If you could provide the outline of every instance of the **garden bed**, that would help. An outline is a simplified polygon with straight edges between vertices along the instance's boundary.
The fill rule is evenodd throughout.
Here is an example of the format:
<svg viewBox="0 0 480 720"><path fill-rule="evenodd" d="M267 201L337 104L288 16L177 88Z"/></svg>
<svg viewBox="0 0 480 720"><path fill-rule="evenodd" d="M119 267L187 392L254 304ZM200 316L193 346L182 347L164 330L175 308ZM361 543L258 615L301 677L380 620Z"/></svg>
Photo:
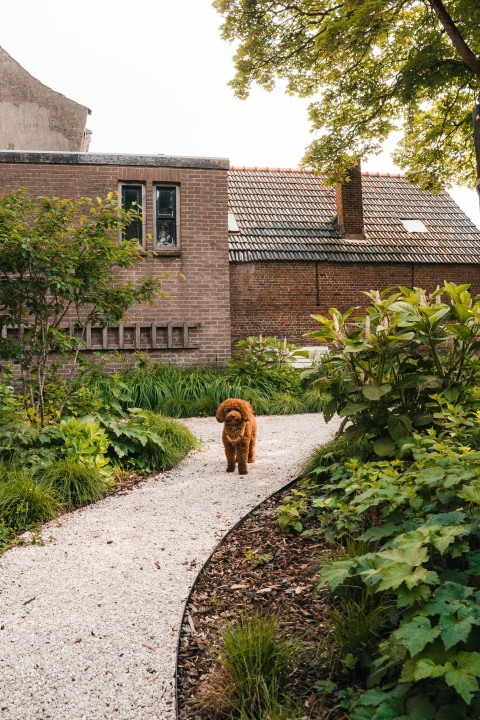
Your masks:
<svg viewBox="0 0 480 720"><path fill-rule="evenodd" d="M280 617L280 628L289 637L301 643L300 663L296 664L289 682L291 694L303 708L305 718L328 717L337 720L349 717L342 712L324 706L325 696L314 688L317 681L325 678L324 640L329 631L329 590L323 589L317 590L318 571L325 545L318 535L309 536L283 533L278 526L273 510L291 490L287 489L275 494L259 506L236 528L223 541L201 572L186 607L179 646L177 689L179 720L191 720L214 716L208 712L202 715L196 706L196 701L209 696L211 685L215 682L216 652L219 643L218 628L229 622L235 622L242 614L253 615L261 611Z"/></svg>

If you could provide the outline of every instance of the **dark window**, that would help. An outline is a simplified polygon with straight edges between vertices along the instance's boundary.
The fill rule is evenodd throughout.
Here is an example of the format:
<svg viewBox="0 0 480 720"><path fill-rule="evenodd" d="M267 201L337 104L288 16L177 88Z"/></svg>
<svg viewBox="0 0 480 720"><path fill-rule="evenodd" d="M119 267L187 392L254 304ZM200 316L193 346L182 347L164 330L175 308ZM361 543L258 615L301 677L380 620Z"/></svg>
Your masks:
<svg viewBox="0 0 480 720"><path fill-rule="evenodd" d="M156 246L165 247L173 247L177 244L176 221L176 187L163 187L157 186L156 191Z"/></svg>
<svg viewBox="0 0 480 720"><path fill-rule="evenodd" d="M122 185L122 195L121 199L123 208L127 211L134 208L141 214L142 212L142 186L138 185ZM143 243L143 233L142 218L140 217L131 222L125 229L123 235L123 239L138 239L141 244Z"/></svg>

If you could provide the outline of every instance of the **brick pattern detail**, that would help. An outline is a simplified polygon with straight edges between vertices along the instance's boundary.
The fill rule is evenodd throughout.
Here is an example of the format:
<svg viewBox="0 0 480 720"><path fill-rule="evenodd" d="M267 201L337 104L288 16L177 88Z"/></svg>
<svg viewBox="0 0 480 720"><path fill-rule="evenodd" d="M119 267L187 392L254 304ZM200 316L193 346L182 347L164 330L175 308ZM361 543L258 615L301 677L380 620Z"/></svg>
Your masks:
<svg viewBox="0 0 480 720"><path fill-rule="evenodd" d="M162 342L156 348L148 351L152 358L183 364L225 363L230 355L230 301L227 216L228 209L226 169L206 168L102 165L52 164L12 162L0 164L0 188L3 193L23 187L28 188L32 196L49 195L63 197L104 196L111 191L117 192L120 182L136 182L144 184L146 189L146 211L144 220L146 233L154 235L154 184L178 185L180 189L180 206L178 222L179 252L148 257L135 268L121 273L121 278L135 280L150 275L155 277L168 272L169 276L163 283L167 297L150 304L134 306L125 320L126 324L139 323L143 327L154 323L171 325L174 330L169 348L162 350ZM190 339L198 348L182 349L180 336L175 327L198 326ZM147 243L147 250L153 250L151 238Z"/></svg>
<svg viewBox="0 0 480 720"><path fill-rule="evenodd" d="M344 231L347 236L362 236L364 232L363 201L362 196L362 181L361 168L360 163L348 172L349 181L336 186L336 207L339 224L343 227Z"/></svg>
<svg viewBox="0 0 480 720"><path fill-rule="evenodd" d="M368 300L362 291L400 285L423 288L430 292L443 285L444 280L471 284L471 291L475 294L480 293L480 265L390 264L273 262L255 263L230 263L231 299L232 351L238 341L250 335L272 335L282 338L286 336L289 342L315 345L311 338L305 339L304 334L317 329L318 325L309 315L317 313L326 314L330 308L335 307L343 311L352 306L366 307Z"/></svg>

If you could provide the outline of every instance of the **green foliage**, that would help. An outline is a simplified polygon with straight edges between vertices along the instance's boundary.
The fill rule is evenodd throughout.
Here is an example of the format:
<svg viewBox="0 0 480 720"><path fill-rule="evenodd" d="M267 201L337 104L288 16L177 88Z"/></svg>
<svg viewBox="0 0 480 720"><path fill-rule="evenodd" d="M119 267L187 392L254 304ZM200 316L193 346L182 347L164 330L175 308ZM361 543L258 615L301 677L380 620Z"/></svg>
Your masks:
<svg viewBox="0 0 480 720"><path fill-rule="evenodd" d="M274 513L279 516L277 521L281 529L286 532L292 531L301 532L303 529L302 521L308 513L309 507L308 494L307 489L304 484L304 489L292 489L289 494L285 496L280 504L275 508Z"/></svg>
<svg viewBox="0 0 480 720"><path fill-rule="evenodd" d="M232 377L243 380L243 384L271 394L272 388L279 393L298 394L301 388L301 381L300 376L293 366L292 354L296 348L285 341L281 341L274 337L250 337L237 343L238 351L235 357L228 363Z"/></svg>
<svg viewBox="0 0 480 720"><path fill-rule="evenodd" d="M53 490L54 494L59 498L63 505L71 507L93 502L102 497L111 486L104 476L96 467L86 463L74 455L68 455L57 460L48 465L41 466L35 474L35 479Z"/></svg>
<svg viewBox="0 0 480 720"><path fill-rule="evenodd" d="M332 668L352 679L362 676L371 664L371 659L381 638L392 625L392 608L388 600L381 596L377 595L369 588L360 587L351 589L343 587L339 590L332 603L333 607L329 614L329 618L333 623L333 629L326 639L327 647L330 646L329 660Z"/></svg>
<svg viewBox="0 0 480 720"><path fill-rule="evenodd" d="M245 556L246 560L251 563L253 570L264 565L271 561L274 557L269 553L260 553L251 549L246 551Z"/></svg>
<svg viewBox="0 0 480 720"><path fill-rule="evenodd" d="M314 316L322 328L310 335L332 347L312 372L315 386L330 393L333 399L323 411L326 422L337 412L350 425L347 431L351 436L368 434L374 438L374 449L379 456L392 456L395 452L395 443L418 429L435 421L431 411L431 396L435 391L442 392L446 400L458 403L472 399L472 390L480 376L480 364L477 351L480 346L480 297L473 297L468 291L468 286L445 282L445 286L428 295L421 289L411 290L402 286L397 293L390 290L366 292L371 304L363 315L355 317L353 307L344 314L332 308L330 317Z"/></svg>
<svg viewBox="0 0 480 720"><path fill-rule="evenodd" d="M246 98L253 82L271 90L277 78L286 81L287 93L316 98L309 108L310 121L317 137L307 150L303 163L321 171L331 183L341 180L358 159L379 152L382 144L394 129L403 133L394 159L407 173L409 180L436 192L444 185L467 184L473 187L476 177L472 127L472 107L480 87L480 36L477 19L478 5L476 0L451 0L446 6L438 0L396 0L388 3L378 0L338 3L334 0L304 0L273 3L268 0L214 0L214 5L224 18L222 36L235 44L236 77L230 82L237 96Z"/></svg>
<svg viewBox="0 0 480 720"><path fill-rule="evenodd" d="M371 442L364 438L352 438L348 437L343 434L338 436L321 446L315 449L302 468L302 477L306 477L310 476L315 479L326 473L331 465L348 459L353 456L367 459L372 450Z"/></svg>
<svg viewBox="0 0 480 720"><path fill-rule="evenodd" d="M99 421L92 417L87 416L82 418L64 418L56 425L50 425L43 428L39 435L39 442L53 449L57 456L75 458L87 465L104 474L108 474L108 458L106 457L109 446L109 439L107 434L101 426Z"/></svg>
<svg viewBox="0 0 480 720"><path fill-rule="evenodd" d="M224 709L223 717L233 717L251 720L266 720L270 718L285 718L293 716L294 712L289 706L289 714L284 710L290 705L286 686L289 673L298 650L295 645L280 634L276 618L263 615L256 615L250 618L242 616L237 623L225 626L220 633L222 645L219 655L220 664L227 672L233 685L233 691L230 697L226 697L227 705Z"/></svg>
<svg viewBox="0 0 480 720"><path fill-rule="evenodd" d="M301 387L300 374L291 365L272 369L267 367L255 373L248 373L234 364L228 371L210 367L180 367L142 360L138 367L130 367L111 376L98 365L92 365L78 378L75 390L66 407L72 414L99 413L109 415L120 414L129 408L138 407L171 417L214 416L219 404L229 397L239 397L249 401L257 414L281 414L318 411L324 408L331 398L323 391L311 390L304 394ZM283 354L284 345L275 340ZM93 403L89 407L89 395Z"/></svg>
<svg viewBox="0 0 480 720"><path fill-rule="evenodd" d="M396 623L389 635L379 643L374 653L370 647L364 663L368 671L368 690L359 695L352 713L354 719L408 716L423 698L425 717L437 718L444 707L455 708L453 717L475 718L480 707L480 655L477 651L480 634L480 565L478 551L480 544L480 503L478 434L480 422L480 412L467 407L457 407L437 393L431 403L434 417L441 431L432 429L395 443L396 457L390 460L375 460L352 457L322 469L326 481L319 496L311 500L326 536L334 543L354 536L363 544L362 548L346 557L326 563L321 572L321 583L328 583L332 591L339 592L347 585L362 586L380 599L387 594L396 604Z"/></svg>
<svg viewBox="0 0 480 720"><path fill-rule="evenodd" d="M57 409L60 414L68 398L80 347L83 343L87 324L98 323L106 326L121 319L131 306L139 302L150 301L162 291L160 281L149 277L138 283L119 281L119 269L132 267L140 260L142 252L137 240L118 242L119 232L133 220L134 211L125 212L119 205L117 197L110 193L106 199L65 199L42 197L32 200L24 189L0 196L0 325L8 325L19 330L15 336L1 342L0 357L18 362L21 370L22 395L28 415L43 425L46 420L45 393L55 369L51 355L59 361L65 355L73 373L68 382L56 384L57 390L64 386ZM76 318L77 333L72 335L61 328L68 314Z"/></svg>
<svg viewBox="0 0 480 720"><path fill-rule="evenodd" d="M0 482L0 521L4 527L22 530L31 528L34 524L47 521L54 517L59 507L59 500L53 491L41 483L36 481L25 471L14 466L6 466L3 470Z"/></svg>
<svg viewBox="0 0 480 720"><path fill-rule="evenodd" d="M139 409L131 409L128 421L111 418L102 418L102 423L110 439L111 449L119 463L143 472L154 471L164 471L178 464L187 454L190 450L199 446L198 442L191 432L182 424L174 420L158 415L151 411L143 411Z"/></svg>

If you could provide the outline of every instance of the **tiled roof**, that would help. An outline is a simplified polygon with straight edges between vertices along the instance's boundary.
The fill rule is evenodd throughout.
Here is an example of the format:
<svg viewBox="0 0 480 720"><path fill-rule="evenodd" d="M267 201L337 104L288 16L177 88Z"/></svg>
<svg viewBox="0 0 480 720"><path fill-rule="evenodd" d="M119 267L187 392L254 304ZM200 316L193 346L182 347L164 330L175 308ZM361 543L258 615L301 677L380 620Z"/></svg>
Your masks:
<svg viewBox="0 0 480 720"><path fill-rule="evenodd" d="M229 170L229 209L235 216L240 232L229 236L230 260L244 262L268 260L310 260L340 262L408 262L431 263L480 263L480 232L446 192L434 195L408 184L402 176L362 173L365 239L345 238L339 230L336 220L335 189L322 184L321 178L308 171L241 168ZM406 232L401 219L420 219L429 232L419 233Z"/></svg>

